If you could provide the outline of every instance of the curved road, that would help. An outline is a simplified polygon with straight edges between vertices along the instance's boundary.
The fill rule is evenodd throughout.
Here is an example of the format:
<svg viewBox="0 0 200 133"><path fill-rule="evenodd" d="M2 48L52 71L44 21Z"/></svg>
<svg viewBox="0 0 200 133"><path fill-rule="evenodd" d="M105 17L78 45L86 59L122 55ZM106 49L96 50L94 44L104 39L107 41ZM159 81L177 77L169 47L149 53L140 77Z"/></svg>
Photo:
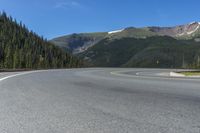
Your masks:
<svg viewBox="0 0 200 133"><path fill-rule="evenodd" d="M49 71L41 71L18 73L0 73L0 133L80 133L149 133L200 133L200 79L184 78L169 78L168 73L172 70L150 69L128 69L106 68L94 68L90 69L53 70Z"/></svg>

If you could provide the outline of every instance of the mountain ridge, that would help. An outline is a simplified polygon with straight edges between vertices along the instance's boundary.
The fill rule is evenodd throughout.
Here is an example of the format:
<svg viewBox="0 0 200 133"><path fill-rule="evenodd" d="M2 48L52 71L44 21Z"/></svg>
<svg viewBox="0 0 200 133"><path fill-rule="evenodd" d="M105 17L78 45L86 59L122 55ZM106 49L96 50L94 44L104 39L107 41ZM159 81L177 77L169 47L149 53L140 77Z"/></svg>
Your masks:
<svg viewBox="0 0 200 133"><path fill-rule="evenodd" d="M49 41L56 45L61 47L73 53L73 54L77 54L81 53L85 51L96 44L100 41L106 38L110 38L111 40L115 39L128 38L126 37L136 38L140 38L144 39L148 37L157 36L169 36L179 40L188 40L192 39L196 41L200 41L200 22L195 21L187 24L168 27L151 26L138 28L134 27L129 27L117 30L105 32L101 32L87 33L72 34L55 38Z"/></svg>

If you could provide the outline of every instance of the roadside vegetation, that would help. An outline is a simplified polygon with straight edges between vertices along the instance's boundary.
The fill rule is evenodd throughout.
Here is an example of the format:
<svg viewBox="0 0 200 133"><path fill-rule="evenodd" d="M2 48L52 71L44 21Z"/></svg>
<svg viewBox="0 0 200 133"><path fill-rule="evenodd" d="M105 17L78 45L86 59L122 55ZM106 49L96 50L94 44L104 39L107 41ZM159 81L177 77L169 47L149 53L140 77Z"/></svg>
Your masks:
<svg viewBox="0 0 200 133"><path fill-rule="evenodd" d="M179 72L182 74L186 76L200 76L200 71L192 71L188 72Z"/></svg>

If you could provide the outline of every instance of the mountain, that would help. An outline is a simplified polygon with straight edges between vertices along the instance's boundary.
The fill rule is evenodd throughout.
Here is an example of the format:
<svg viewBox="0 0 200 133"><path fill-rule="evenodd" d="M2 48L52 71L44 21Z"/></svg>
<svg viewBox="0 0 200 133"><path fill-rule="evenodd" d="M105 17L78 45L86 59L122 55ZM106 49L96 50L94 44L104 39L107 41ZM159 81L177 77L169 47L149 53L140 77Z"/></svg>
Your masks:
<svg viewBox="0 0 200 133"><path fill-rule="evenodd" d="M109 37L117 39L125 37L143 38L145 38L153 36L169 36L175 38L179 40L183 40L196 39L200 38L200 22L193 22L185 25L181 25L172 27L155 27L157 26L152 27L136 28L132 27L126 28L122 30L119 31L121 32L112 33L108 32L108 36L106 37Z"/></svg>
<svg viewBox="0 0 200 133"><path fill-rule="evenodd" d="M56 46L39 36L33 32L28 30L22 23L18 24L16 21L11 18L13 17L8 17L5 12L1 13L0 14L0 69L37 69L56 68L60 68L77 67L81 66L81 61L75 57L72 56L60 48Z"/></svg>
<svg viewBox="0 0 200 133"><path fill-rule="evenodd" d="M110 67L147 67L178 68L182 67L187 68L195 68L200 67L200 22L193 22L185 25L176 26L172 27L146 27L140 28L130 27L123 29L114 31L97 33L78 34L74 34L54 39L51 41L57 45L63 47L77 56L83 59L87 62L89 66Z"/></svg>
<svg viewBox="0 0 200 133"><path fill-rule="evenodd" d="M88 33L74 34L56 38L49 41L57 45L74 54L76 54L81 53L85 51L89 48L93 46L103 39L108 38L111 40L119 39L124 38L141 38L143 39L154 36L169 36L174 38L178 40L189 40L191 39L196 41L200 41L200 22L193 22L188 24L171 27L145 27L141 28L129 27L124 29L113 31L108 32Z"/></svg>

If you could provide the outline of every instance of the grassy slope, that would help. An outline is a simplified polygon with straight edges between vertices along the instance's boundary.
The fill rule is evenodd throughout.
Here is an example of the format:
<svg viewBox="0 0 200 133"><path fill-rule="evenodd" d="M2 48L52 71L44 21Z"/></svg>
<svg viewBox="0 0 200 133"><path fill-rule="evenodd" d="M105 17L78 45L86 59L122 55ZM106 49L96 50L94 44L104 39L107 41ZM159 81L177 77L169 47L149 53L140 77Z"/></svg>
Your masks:
<svg viewBox="0 0 200 133"><path fill-rule="evenodd" d="M152 32L147 28L139 28L129 27L131 28L127 28L121 32L113 34L108 35L107 37L114 39L129 38L144 38L158 35L156 33Z"/></svg>

